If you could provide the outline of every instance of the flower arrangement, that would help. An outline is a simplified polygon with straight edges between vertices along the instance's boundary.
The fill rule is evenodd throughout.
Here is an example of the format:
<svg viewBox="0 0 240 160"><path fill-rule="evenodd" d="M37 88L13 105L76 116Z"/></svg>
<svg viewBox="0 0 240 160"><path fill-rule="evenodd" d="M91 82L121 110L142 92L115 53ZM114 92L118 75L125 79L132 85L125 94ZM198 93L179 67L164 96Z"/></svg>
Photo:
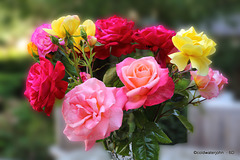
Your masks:
<svg viewBox="0 0 240 160"><path fill-rule="evenodd" d="M193 127L186 117L181 115L181 111L190 104L197 105L203 101L217 96L228 81L220 72L209 68L211 62L209 58L215 51L216 43L207 37L203 32L197 33L193 27L187 30L182 30L176 33L172 30L166 29L163 25L148 27L141 30L134 28L134 22L117 16L113 16L107 19L99 19L95 23L91 20L86 20L81 24L78 16L68 16L55 20L50 24L44 24L36 29L32 36L31 41L28 45L28 51L36 62L31 68L27 77L25 94L33 109L39 112L45 112L49 117L51 113L56 99L64 99L62 105L62 114L67 126L63 132L70 141L84 141L86 151L90 150L96 142L103 142L105 148L115 154L126 156L131 155L135 160L158 159L159 151L159 144L165 144L173 142L162 129L158 122L163 117L176 116L189 131L193 132ZM101 72L101 68L96 69L93 65L96 59L104 60L110 56L117 57L118 62L104 74L103 80L94 79L95 72ZM146 50L146 54L141 56L137 53L141 50Z"/></svg>

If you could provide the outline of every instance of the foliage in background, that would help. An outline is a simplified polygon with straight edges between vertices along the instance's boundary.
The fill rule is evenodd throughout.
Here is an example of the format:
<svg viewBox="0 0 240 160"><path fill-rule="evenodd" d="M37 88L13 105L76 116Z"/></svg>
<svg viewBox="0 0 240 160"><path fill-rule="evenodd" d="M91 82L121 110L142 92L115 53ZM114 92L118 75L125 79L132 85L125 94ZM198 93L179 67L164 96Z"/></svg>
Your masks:
<svg viewBox="0 0 240 160"><path fill-rule="evenodd" d="M1 104L1 107L3 107L0 112L0 127L1 125L0 134L0 157L9 158L17 158L21 160L32 159L36 160L51 159L48 153L48 149L49 145L53 144L54 140L53 132L54 128L53 123L53 119L49 118L42 114L38 114L32 111L26 101L23 102L19 101L13 100L5 104Z"/></svg>
<svg viewBox="0 0 240 160"><path fill-rule="evenodd" d="M167 0L169 1L161 0L153 0L143 1L133 0L129 1L125 0L121 1L111 0L97 1L99 0L92 0L90 4L88 0L71 0L67 1L61 0L50 0L52 1L44 0L33 0L35 1L27 0L16 1L14 0L2 0L0 5L14 11L19 10L19 14L21 18L25 18L31 16L41 18L47 18L51 19L64 14L75 13L80 15L84 15L84 17L95 18L104 17L108 16L112 14L116 14L120 15L127 16L128 12L125 11L135 10L142 17L149 17L153 14L157 15L158 21L161 21L171 26L178 24L180 22L184 24L198 22L220 12L227 14L234 12L239 11L240 7L238 0L204 0L200 1L196 0ZM11 21L10 17L5 17L5 22ZM117 1L118 5L115 5Z"/></svg>
<svg viewBox="0 0 240 160"><path fill-rule="evenodd" d="M25 85L23 85L26 77L26 74L28 70L30 67L29 66L33 63L32 59L28 58L27 59L15 60L0 61L0 97L3 98L11 98L16 97L20 98L24 96L22 94L24 87L25 89Z"/></svg>

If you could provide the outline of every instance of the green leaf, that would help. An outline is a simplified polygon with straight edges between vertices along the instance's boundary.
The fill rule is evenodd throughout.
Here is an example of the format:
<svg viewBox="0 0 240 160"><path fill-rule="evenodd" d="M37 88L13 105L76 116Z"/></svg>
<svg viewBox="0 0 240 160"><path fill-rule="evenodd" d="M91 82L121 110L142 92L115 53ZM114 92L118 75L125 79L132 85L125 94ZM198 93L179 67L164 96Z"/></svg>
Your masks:
<svg viewBox="0 0 240 160"><path fill-rule="evenodd" d="M67 44L68 48L71 48L71 50L74 46L74 40L71 36L71 38L67 38Z"/></svg>
<svg viewBox="0 0 240 160"><path fill-rule="evenodd" d="M39 62L39 57L32 49L32 55L34 56L32 56L35 61L38 62Z"/></svg>
<svg viewBox="0 0 240 160"><path fill-rule="evenodd" d="M58 38L54 36L50 36L50 38L53 44L54 44L58 45L59 43L59 39Z"/></svg>
<svg viewBox="0 0 240 160"><path fill-rule="evenodd" d="M134 158L137 160L158 160L159 152L159 145L154 136L150 134L148 135L147 135L143 132L135 132L134 136L133 137L132 147L133 151Z"/></svg>
<svg viewBox="0 0 240 160"><path fill-rule="evenodd" d="M113 68L108 69L104 75L103 80L104 84L108 87L122 87L123 85L118 76L116 72L116 67L111 67Z"/></svg>
<svg viewBox="0 0 240 160"><path fill-rule="evenodd" d="M95 45L96 46L101 46L105 44L101 44L101 43L97 41Z"/></svg>
<svg viewBox="0 0 240 160"><path fill-rule="evenodd" d="M191 81L188 79L182 78L184 79L179 79L177 83L175 85L175 89L176 91L180 91L186 89L189 85Z"/></svg>
<svg viewBox="0 0 240 160"><path fill-rule="evenodd" d="M140 110L137 110L133 112L134 116L134 120L136 125L140 128L142 129L145 125L146 122L147 124L148 120L146 116L143 111L139 109Z"/></svg>
<svg viewBox="0 0 240 160"><path fill-rule="evenodd" d="M66 56L65 55L61 50L58 50L58 53L57 51L53 58L54 61L61 61L65 67L66 70L71 74L77 77L78 77L78 74L74 66L71 64L70 63Z"/></svg>
<svg viewBox="0 0 240 160"><path fill-rule="evenodd" d="M130 143L130 141L126 140L124 141L122 141L116 142L116 148L115 149L117 153L123 156L128 156L130 151L129 145Z"/></svg>
<svg viewBox="0 0 240 160"><path fill-rule="evenodd" d="M177 107L181 108L179 107L184 107L188 105L189 95L190 94L186 91L181 91L183 92L175 93L169 102L168 103L167 101L168 105L171 105Z"/></svg>
<svg viewBox="0 0 240 160"><path fill-rule="evenodd" d="M146 130L150 132L152 132L150 133L154 135L152 136L155 136L159 143L162 143L167 144L172 143L171 139L165 134L161 128L157 123L150 122L146 124Z"/></svg>
<svg viewBox="0 0 240 160"><path fill-rule="evenodd" d="M175 109L173 115L175 115L181 122L185 127L187 129L191 132L193 132L194 129L192 124L189 122L187 118L181 115L180 116L180 112L176 110Z"/></svg>
<svg viewBox="0 0 240 160"><path fill-rule="evenodd" d="M136 127L134 120L134 116L132 112L131 114L130 112L129 117L127 122L129 127L129 132L130 134L133 133Z"/></svg>

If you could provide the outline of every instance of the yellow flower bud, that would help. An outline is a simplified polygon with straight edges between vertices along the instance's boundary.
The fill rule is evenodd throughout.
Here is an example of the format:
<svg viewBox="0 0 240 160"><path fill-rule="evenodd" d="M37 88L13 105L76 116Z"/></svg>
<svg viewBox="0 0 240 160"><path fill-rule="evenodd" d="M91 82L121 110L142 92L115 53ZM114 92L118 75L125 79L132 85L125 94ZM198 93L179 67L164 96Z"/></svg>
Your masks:
<svg viewBox="0 0 240 160"><path fill-rule="evenodd" d="M79 26L75 33L74 34L74 39L75 43L74 45L81 50L80 41L83 40L83 37L81 37L81 29L84 29L85 33L86 31L87 37L90 36L95 36L96 28L96 27L93 21L91 20L87 20L85 21L84 21L82 25L79 25ZM87 46L85 51L87 52L89 51L89 47L88 49ZM74 50L77 51L77 50L78 49Z"/></svg>

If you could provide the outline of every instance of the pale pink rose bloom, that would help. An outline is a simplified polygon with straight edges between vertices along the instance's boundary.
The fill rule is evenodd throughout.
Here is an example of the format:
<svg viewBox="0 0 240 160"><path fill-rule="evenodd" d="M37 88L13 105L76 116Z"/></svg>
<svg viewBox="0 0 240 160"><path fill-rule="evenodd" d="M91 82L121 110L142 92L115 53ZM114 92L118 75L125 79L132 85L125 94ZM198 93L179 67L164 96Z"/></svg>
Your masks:
<svg viewBox="0 0 240 160"><path fill-rule="evenodd" d="M150 106L158 104L163 102L169 99L173 96L174 92L174 85L173 80L169 77L168 72L169 72L167 68L161 68L160 66L153 57L144 57L140 59L127 58L116 66L117 73L120 79L123 83L125 85L124 89L128 98L128 101L125 106L126 110L138 108L142 106Z"/></svg>
<svg viewBox="0 0 240 160"><path fill-rule="evenodd" d="M194 80L197 86L201 96L207 99L210 99L218 96L220 92L225 84L228 84L228 79L226 78L216 70L211 70L213 69L209 68L209 72L207 76L203 76L197 75L197 71L192 71L190 72L193 80Z"/></svg>
<svg viewBox="0 0 240 160"><path fill-rule="evenodd" d="M92 148L96 140L104 139L109 136L111 132L120 128L122 124L123 112L123 108L127 100L122 88L108 87L105 86L104 83L92 77L80 85L77 86L65 95L65 99L63 103L62 112L66 123L66 127L64 133L70 141L85 141L85 149L86 151Z"/></svg>

